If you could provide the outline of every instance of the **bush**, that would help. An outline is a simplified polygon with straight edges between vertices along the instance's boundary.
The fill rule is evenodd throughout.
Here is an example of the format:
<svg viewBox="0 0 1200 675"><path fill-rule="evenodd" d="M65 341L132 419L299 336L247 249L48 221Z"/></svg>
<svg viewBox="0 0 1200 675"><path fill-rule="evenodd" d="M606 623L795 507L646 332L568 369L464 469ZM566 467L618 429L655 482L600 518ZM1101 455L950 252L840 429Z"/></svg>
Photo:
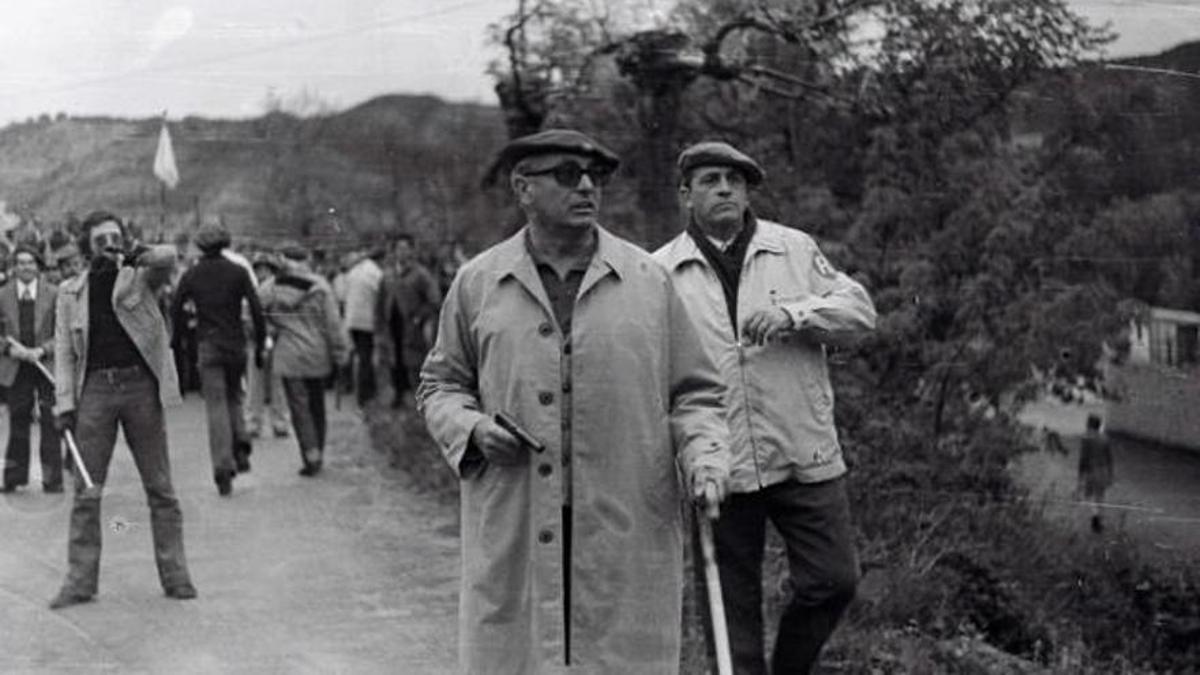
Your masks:
<svg viewBox="0 0 1200 675"><path fill-rule="evenodd" d="M848 673L975 672L1131 673L1186 672L1200 661L1200 582L1194 569L1142 558L1133 542L1119 534L1100 539L1071 535L1052 525L1009 477L1009 461L1029 446L1025 431L1002 418L955 431L936 444L922 442L918 417L887 413L864 416L851 397L840 403L859 425L842 430L852 471L849 484L865 574L858 598L824 654L825 668ZM373 441L408 478L413 488L435 499L456 500L457 480L414 412L373 406L366 417ZM786 555L779 537L768 533L764 598L768 649L788 597ZM712 670L694 583L685 588L683 673ZM686 579L693 580L690 554Z"/></svg>

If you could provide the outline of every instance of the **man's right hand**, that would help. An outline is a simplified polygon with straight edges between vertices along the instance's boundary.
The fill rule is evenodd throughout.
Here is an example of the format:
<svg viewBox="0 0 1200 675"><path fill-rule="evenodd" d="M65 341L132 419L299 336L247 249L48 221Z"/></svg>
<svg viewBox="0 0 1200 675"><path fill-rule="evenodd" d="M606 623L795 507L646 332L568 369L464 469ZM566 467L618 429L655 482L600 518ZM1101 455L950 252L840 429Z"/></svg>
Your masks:
<svg viewBox="0 0 1200 675"><path fill-rule="evenodd" d="M472 430L471 441L483 454L489 463L497 465L516 465L528 461L528 451L522 447L520 441L490 418L484 418Z"/></svg>
<svg viewBox="0 0 1200 675"><path fill-rule="evenodd" d="M76 414L73 410L58 414L55 418L55 427L59 432L74 431L76 424Z"/></svg>

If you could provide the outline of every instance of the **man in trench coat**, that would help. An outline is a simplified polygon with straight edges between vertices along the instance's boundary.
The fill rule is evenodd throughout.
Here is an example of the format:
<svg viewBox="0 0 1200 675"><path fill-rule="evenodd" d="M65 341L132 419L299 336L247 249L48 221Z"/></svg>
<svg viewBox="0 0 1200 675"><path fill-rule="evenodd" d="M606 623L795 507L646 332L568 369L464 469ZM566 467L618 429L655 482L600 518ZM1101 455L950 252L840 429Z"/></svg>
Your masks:
<svg viewBox="0 0 1200 675"><path fill-rule="evenodd" d="M614 153L577 131L551 130L514 140L501 153L497 165L509 171L511 187L528 221L524 228L463 266L443 304L437 341L422 369L417 401L433 436L461 480L463 574L460 603L460 665L466 672L504 674L558 672L674 673L678 670L682 579L681 491L697 498L709 488L721 499L728 470L727 432L722 416L723 387L713 361L702 346L667 273L643 251L597 225L602 186L619 163ZM546 447L539 453L521 444L492 419L504 411Z"/></svg>

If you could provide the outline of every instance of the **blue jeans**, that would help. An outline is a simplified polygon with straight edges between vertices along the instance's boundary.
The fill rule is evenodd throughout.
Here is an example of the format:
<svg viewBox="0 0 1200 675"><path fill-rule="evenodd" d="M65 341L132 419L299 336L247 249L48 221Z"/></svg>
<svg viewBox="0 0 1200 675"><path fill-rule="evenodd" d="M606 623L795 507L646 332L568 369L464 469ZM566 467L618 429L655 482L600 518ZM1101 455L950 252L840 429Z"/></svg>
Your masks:
<svg viewBox="0 0 1200 675"><path fill-rule="evenodd" d="M844 479L835 479L810 485L791 480L750 493L731 495L721 506L721 518L714 523L714 535L735 673L765 675L762 579L766 522L769 518L786 544L792 596L783 614L776 639L771 672L782 675L810 673L823 646L853 598L859 575Z"/></svg>
<svg viewBox="0 0 1200 675"><path fill-rule="evenodd" d="M83 461L96 487L88 491L77 471L68 545L69 571L63 589L77 595L91 596L97 592L102 536L101 521L101 496L116 439L119 424L128 443L148 501L155 558L160 581L165 590L190 583L182 536L182 513L171 482L164 415L156 381L149 370L141 366L92 371L88 373L78 402L75 435Z"/></svg>
<svg viewBox="0 0 1200 675"><path fill-rule="evenodd" d="M235 443L249 444L250 438L244 423L242 377L246 370L246 356L244 348L232 351L203 340L199 346L199 368L201 387L206 409L210 455L215 476L236 474L234 451Z"/></svg>

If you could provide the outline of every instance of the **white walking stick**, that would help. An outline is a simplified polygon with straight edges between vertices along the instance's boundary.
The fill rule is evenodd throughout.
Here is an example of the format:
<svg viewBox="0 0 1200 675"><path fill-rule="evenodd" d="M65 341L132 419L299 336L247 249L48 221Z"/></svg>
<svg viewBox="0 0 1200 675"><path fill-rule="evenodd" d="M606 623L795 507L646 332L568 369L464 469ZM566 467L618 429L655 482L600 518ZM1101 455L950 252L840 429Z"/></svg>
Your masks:
<svg viewBox="0 0 1200 675"><path fill-rule="evenodd" d="M63 428L62 434L67 443L69 451L84 483L86 489L90 490L94 488L94 484L84 463L74 437L73 432L69 429ZM31 361L37 369L48 381L52 386L56 386L55 379L48 369L40 361Z"/></svg>
<svg viewBox="0 0 1200 675"><path fill-rule="evenodd" d="M696 508L696 517L698 521L706 584L718 671L719 675L733 675L732 662L727 630L725 610L716 559L715 548L709 509L717 503L715 487L710 483L705 490L705 500L708 508Z"/></svg>

